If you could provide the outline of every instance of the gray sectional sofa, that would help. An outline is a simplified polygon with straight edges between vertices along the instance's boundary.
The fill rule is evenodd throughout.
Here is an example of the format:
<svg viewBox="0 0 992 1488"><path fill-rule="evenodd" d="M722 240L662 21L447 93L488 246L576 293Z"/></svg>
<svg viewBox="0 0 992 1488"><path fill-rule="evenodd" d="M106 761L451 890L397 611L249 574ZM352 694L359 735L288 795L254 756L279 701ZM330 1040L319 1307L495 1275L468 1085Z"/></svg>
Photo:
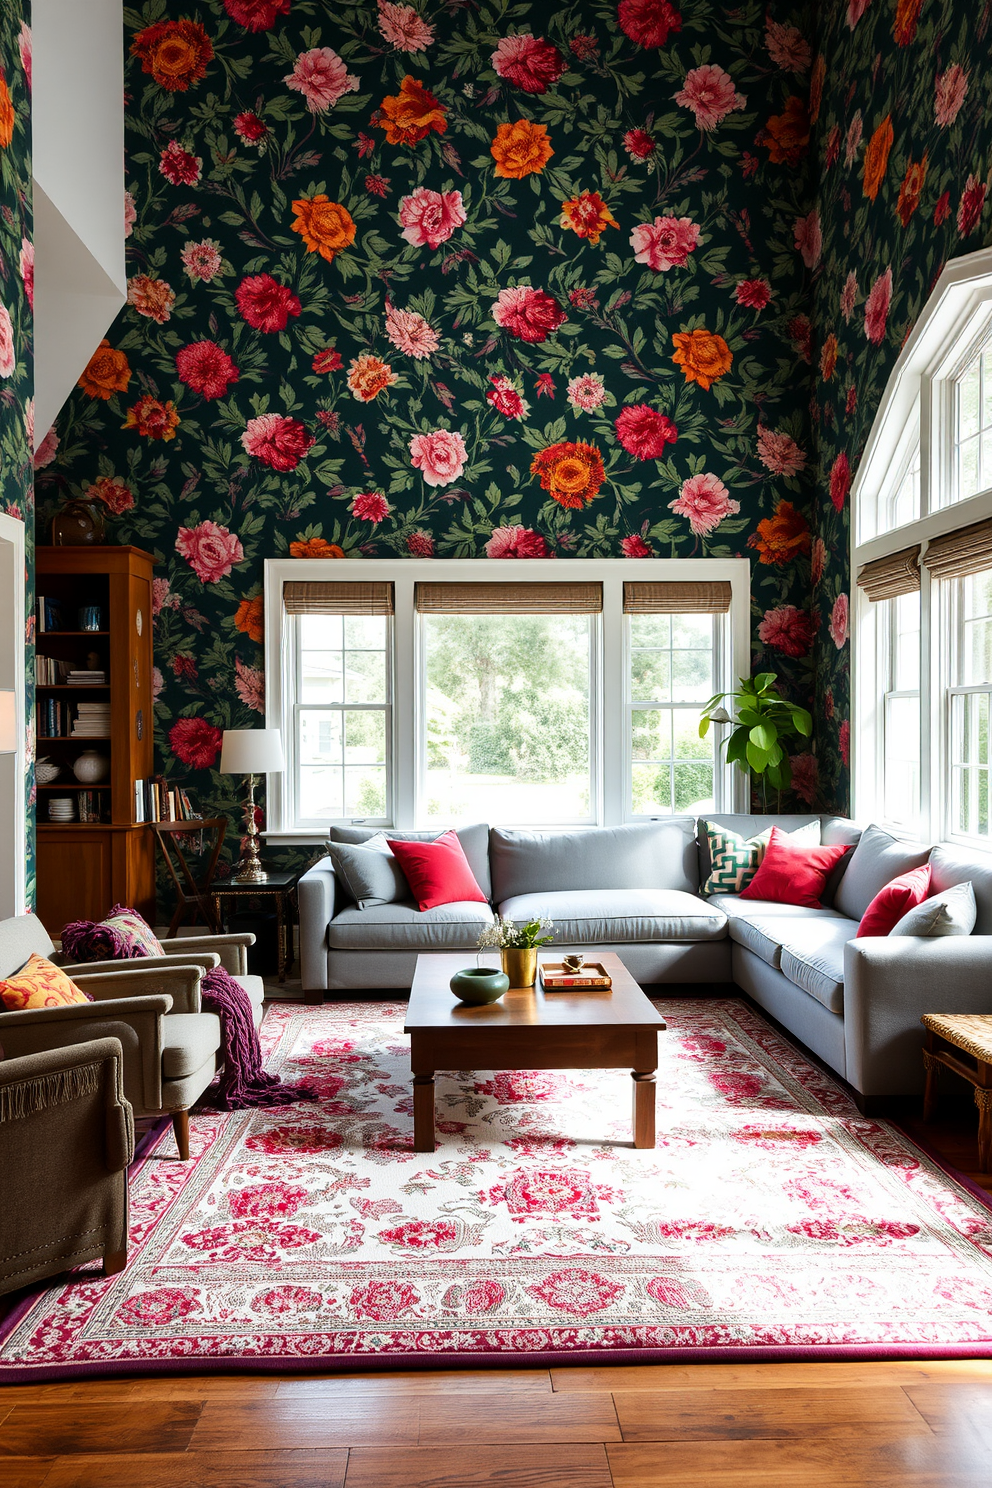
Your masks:
<svg viewBox="0 0 992 1488"><path fill-rule="evenodd" d="M775 823L787 832L818 822L821 844L851 847L829 878L820 910L739 898L733 894L700 895L710 869L708 840L700 819L677 817L623 827L572 832L526 832L472 825L457 831L467 858L489 902L454 903L421 913L414 903L386 903L360 910L348 897L328 856L302 876L299 886L301 969L306 993L409 986L420 950L474 951L480 931L496 911L519 921L545 916L555 923L555 950L615 950L641 985L704 984L718 994L742 989L852 1086L865 1103L922 1089L920 1014L926 1011L992 1012L992 856L904 841L873 825L863 830L845 818L713 814L706 819L749 838ZM876 893L895 876L930 860L933 892L971 881L978 911L974 934L925 938L896 936L856 938L859 920ZM374 835L368 828L333 828L332 841L360 844ZM430 840L436 833L390 833L391 837Z"/></svg>

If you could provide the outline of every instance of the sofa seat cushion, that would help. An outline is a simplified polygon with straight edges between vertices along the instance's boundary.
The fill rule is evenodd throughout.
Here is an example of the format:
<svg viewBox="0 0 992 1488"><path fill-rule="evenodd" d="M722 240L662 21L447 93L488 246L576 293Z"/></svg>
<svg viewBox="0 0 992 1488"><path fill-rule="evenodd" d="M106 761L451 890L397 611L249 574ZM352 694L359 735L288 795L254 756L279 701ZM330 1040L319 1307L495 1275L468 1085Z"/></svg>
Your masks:
<svg viewBox="0 0 992 1488"><path fill-rule="evenodd" d="M843 1010L844 976L844 947L856 937L858 921L843 918L814 921L803 924L795 922L786 929L782 926L781 972L790 980L832 1012L840 1014Z"/></svg>
<svg viewBox="0 0 992 1488"><path fill-rule="evenodd" d="M473 901L457 901L425 911L410 903L394 903L365 909L347 908L335 917L328 926L327 938L330 948L345 950L474 950L482 930L493 922L492 912L485 903Z"/></svg>
<svg viewBox="0 0 992 1488"><path fill-rule="evenodd" d="M727 916L693 894L678 890L640 889L617 889L609 890L564 890L513 896L500 903L500 914L519 923L534 919L552 919L556 944L619 944L641 942L692 942L725 939L727 931Z"/></svg>
<svg viewBox="0 0 992 1488"><path fill-rule="evenodd" d="M221 1041L220 1021L216 1014L203 1012L198 1014L169 1014L163 1018L162 1074L166 1080L184 1079L201 1068L207 1060L219 1050Z"/></svg>
<svg viewBox="0 0 992 1488"><path fill-rule="evenodd" d="M264 992L264 985L261 977L250 974L237 976L232 979L247 992L252 1005L253 1022L256 1028L260 1025L263 1014Z"/></svg>
<svg viewBox="0 0 992 1488"><path fill-rule="evenodd" d="M716 895L709 898L708 902L720 908L728 917L728 932L731 939L751 951L775 969L781 968L782 938L791 931L795 934L795 921L843 919L839 911L827 908L816 909L770 901L744 901L735 895Z"/></svg>

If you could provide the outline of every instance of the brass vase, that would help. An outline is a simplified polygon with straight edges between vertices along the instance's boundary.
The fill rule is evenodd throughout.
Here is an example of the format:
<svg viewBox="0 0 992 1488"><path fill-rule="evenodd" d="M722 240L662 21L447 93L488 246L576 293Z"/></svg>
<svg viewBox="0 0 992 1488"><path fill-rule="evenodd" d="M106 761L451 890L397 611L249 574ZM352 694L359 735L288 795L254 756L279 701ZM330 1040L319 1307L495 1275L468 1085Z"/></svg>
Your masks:
<svg viewBox="0 0 992 1488"><path fill-rule="evenodd" d="M533 987L536 981L537 969L537 948L501 948L501 968L508 978L511 987Z"/></svg>

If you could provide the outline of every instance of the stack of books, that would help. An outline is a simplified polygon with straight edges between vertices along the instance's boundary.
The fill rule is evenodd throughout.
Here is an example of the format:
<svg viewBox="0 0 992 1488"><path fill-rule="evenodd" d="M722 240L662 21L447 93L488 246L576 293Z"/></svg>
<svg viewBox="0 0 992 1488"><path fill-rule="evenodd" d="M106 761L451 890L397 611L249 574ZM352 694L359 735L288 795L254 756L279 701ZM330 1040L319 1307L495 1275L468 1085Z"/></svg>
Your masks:
<svg viewBox="0 0 992 1488"><path fill-rule="evenodd" d="M77 706L76 715L72 729L71 737L89 737L104 738L110 736L110 702L80 702Z"/></svg>
<svg viewBox="0 0 992 1488"><path fill-rule="evenodd" d="M72 685L93 686L106 684L106 673L104 669L94 670L87 669L77 670L68 670L67 677L67 684Z"/></svg>
<svg viewBox="0 0 992 1488"><path fill-rule="evenodd" d="M201 813L195 810L185 790L180 786L170 787L164 777L134 781L135 801L135 822L176 822L201 820Z"/></svg>
<svg viewBox="0 0 992 1488"><path fill-rule="evenodd" d="M37 684L50 686L63 684L71 669L71 663L39 654L35 657L35 675Z"/></svg>

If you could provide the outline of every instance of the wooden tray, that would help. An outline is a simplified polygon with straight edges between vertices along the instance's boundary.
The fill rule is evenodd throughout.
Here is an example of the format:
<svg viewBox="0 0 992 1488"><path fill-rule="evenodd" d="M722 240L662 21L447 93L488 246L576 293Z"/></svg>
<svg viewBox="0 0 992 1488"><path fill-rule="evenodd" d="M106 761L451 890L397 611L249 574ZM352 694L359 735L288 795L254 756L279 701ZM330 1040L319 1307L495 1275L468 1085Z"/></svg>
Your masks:
<svg viewBox="0 0 992 1488"><path fill-rule="evenodd" d="M547 962L540 965L540 977L542 989L549 992L560 991L612 991L612 980L604 965L597 962L586 962L581 973L576 974L568 972L562 963Z"/></svg>

